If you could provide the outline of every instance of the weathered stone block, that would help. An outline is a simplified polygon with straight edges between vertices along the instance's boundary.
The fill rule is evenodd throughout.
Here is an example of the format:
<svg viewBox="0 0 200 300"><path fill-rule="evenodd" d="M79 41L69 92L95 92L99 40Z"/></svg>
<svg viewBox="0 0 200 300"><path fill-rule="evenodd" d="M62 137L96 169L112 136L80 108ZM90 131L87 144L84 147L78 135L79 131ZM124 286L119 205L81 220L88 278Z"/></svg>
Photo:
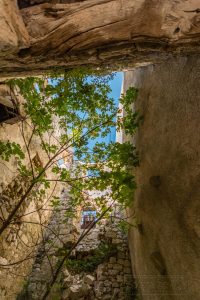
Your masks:
<svg viewBox="0 0 200 300"><path fill-rule="evenodd" d="M117 256L119 260L120 259L125 259L126 256L124 252L118 252Z"/></svg>
<svg viewBox="0 0 200 300"><path fill-rule="evenodd" d="M84 293L81 285L74 285L70 287L69 290L69 296L71 300L76 300L85 295L84 294Z"/></svg>
<svg viewBox="0 0 200 300"><path fill-rule="evenodd" d="M37 286L36 283L31 283L31 285L30 283L28 287L30 289L28 290L35 291Z"/></svg>
<svg viewBox="0 0 200 300"><path fill-rule="evenodd" d="M125 280L124 279L122 275L117 275L117 282L121 283Z"/></svg>
<svg viewBox="0 0 200 300"><path fill-rule="evenodd" d="M114 264L113 267L114 270L122 270L123 268L124 267L120 264Z"/></svg>
<svg viewBox="0 0 200 300"><path fill-rule="evenodd" d="M120 239L112 239L112 243L115 244L119 244L123 241Z"/></svg>
<svg viewBox="0 0 200 300"><path fill-rule="evenodd" d="M7 258L6 260L4 257L0 257L0 264L4 265L8 264Z"/></svg>
<svg viewBox="0 0 200 300"><path fill-rule="evenodd" d="M116 257L110 257L109 262L111 263L115 263L116 261Z"/></svg>
<svg viewBox="0 0 200 300"><path fill-rule="evenodd" d="M128 274L125 274L124 277L124 282L127 283L129 282L133 282L133 276Z"/></svg>
<svg viewBox="0 0 200 300"><path fill-rule="evenodd" d="M95 277L90 275L86 275L84 278L84 282L90 285L94 285L93 284L95 280Z"/></svg>
<svg viewBox="0 0 200 300"><path fill-rule="evenodd" d="M100 281L105 281L106 280L106 276L102 275L98 276L97 280Z"/></svg>
<svg viewBox="0 0 200 300"><path fill-rule="evenodd" d="M110 295L105 295L105 297L104 295L102 299L105 300L111 300L112 296Z"/></svg>
<svg viewBox="0 0 200 300"><path fill-rule="evenodd" d="M118 264L123 265L124 265L124 259L118 259L117 262Z"/></svg>
<svg viewBox="0 0 200 300"><path fill-rule="evenodd" d="M109 275L113 275L113 276L118 274L120 272L117 270L110 270L108 271Z"/></svg>
<svg viewBox="0 0 200 300"><path fill-rule="evenodd" d="M107 280L104 282L104 286L106 287L110 287L111 286L111 282Z"/></svg>
<svg viewBox="0 0 200 300"><path fill-rule="evenodd" d="M126 267L130 267L131 263L130 265L130 260L124 260L124 266Z"/></svg>
<svg viewBox="0 0 200 300"><path fill-rule="evenodd" d="M127 274L132 274L132 272L131 267L124 267L124 273Z"/></svg>
<svg viewBox="0 0 200 300"><path fill-rule="evenodd" d="M117 282L113 282L112 285L113 288L118 288L119 287L119 283Z"/></svg>

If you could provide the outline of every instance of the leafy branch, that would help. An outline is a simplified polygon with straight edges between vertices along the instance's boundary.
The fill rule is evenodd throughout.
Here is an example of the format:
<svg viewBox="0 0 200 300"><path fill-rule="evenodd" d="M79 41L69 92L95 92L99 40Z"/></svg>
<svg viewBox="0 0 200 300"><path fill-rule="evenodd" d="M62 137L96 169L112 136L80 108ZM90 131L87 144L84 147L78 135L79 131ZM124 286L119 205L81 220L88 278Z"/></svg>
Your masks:
<svg viewBox="0 0 200 300"><path fill-rule="evenodd" d="M0 235L10 226L22 219L23 215L20 211L22 204L35 195L42 198L52 187L51 183L61 183L70 188L68 201L69 211L76 211L76 208L84 205L89 201L93 201L98 208L98 221L110 211L111 207L109 201L117 202L122 210L131 204L136 184L133 169L139 165L139 158L136 148L129 142L124 143L108 142L106 139L114 127L118 130L123 130L127 134L133 135L142 119L139 113L133 110L133 104L139 91L131 87L120 100L123 106L123 115L121 115L113 99L109 96L110 90L109 82L113 78L113 74L105 75L83 69L69 71L62 75L54 74L49 78L31 78L13 80L8 82L14 91L18 90L25 100L23 108L24 117L20 119L20 130L24 144L24 153L21 145L11 141L0 141L0 158L7 163L12 159L16 160L18 171L22 178L28 178L30 184L8 216L2 223L0 230ZM43 164L35 165L32 159L32 151L35 141L40 145L40 150L44 158ZM50 286L54 284L63 265L70 252L62 259L56 271L54 272ZM49 202L51 209L56 210L59 205L59 198L52 193ZM85 237L94 225L84 232L74 247ZM92 199L87 194L100 191L100 195ZM42 205L38 205L36 212L40 213L46 209ZM59 160L65 160L65 169L59 166ZM45 227L40 219L39 227ZM29 127L29 135L25 132ZM48 295L49 289L43 299Z"/></svg>

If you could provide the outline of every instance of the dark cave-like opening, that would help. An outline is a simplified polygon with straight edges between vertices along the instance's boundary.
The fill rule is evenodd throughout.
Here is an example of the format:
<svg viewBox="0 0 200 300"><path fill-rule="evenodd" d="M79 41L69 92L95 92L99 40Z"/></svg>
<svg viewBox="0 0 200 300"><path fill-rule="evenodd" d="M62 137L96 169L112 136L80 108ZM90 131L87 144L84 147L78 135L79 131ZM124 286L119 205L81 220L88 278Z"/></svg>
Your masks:
<svg viewBox="0 0 200 300"><path fill-rule="evenodd" d="M69 4L81 2L83 2L86 0L18 0L18 5L19 9L21 9L37 5L45 3L59 4L57 3L64 4Z"/></svg>

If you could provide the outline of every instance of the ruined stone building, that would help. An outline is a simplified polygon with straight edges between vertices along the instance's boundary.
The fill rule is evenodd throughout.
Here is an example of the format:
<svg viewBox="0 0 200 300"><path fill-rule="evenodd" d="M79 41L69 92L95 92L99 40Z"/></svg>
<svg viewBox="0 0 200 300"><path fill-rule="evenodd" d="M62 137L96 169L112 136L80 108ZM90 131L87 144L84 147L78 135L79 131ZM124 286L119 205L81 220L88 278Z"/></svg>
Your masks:
<svg viewBox="0 0 200 300"><path fill-rule="evenodd" d="M124 91L130 86L137 87L139 91L135 106L143 118L136 135L134 142L139 152L140 164L136 171L137 189L133 197L133 206L130 215L134 214L137 218L137 226L130 229L128 237L132 267L140 296L144 300L200 300L200 258L200 207L199 203L200 129L200 63L199 59L200 49L200 0L75 0L0 0L0 81L17 76L39 75L58 68L69 70L83 65L94 69L125 70ZM121 281L126 267L120 264L120 255L127 258L126 253L111 256L107 262L89 275L86 271L83 277L75 274L76 270L63 270L63 297L70 297L77 293L79 298L84 297L84 291L93 297L94 290L120 293ZM11 257L19 261L33 251L27 246L41 243L40 229L27 222L40 222L38 213L28 214L36 209L34 199L30 199L20 213L27 216L23 223L16 222L9 231L5 231L4 237L0 244L0 266L7 264ZM39 247L33 259L28 259L22 264L13 265L10 271L6 268L0 269L0 298L9 300L29 294L35 289L39 292L43 286L34 279L43 272L40 267L43 254ZM1 164L1 207L0 216L2 222L12 208L11 198L17 201L28 183L22 181L15 172L15 161L5 165ZM17 123L18 113L12 101L5 99L7 87L0 98L0 136L2 140L9 138L24 146ZM36 139L31 146L31 159L34 165L38 165L47 159L43 156L39 143ZM107 280L111 273L114 281L112 287ZM73 238L77 238L76 231L72 225ZM24 282L24 276L30 275L28 283ZM82 248L77 255L83 258ZM53 216L49 221L54 227ZM29 135L29 126L24 131ZM30 160L26 156L27 166ZM92 233L97 234L96 227ZM128 138L121 135L122 140ZM107 233L102 229L104 237Z"/></svg>
<svg viewBox="0 0 200 300"><path fill-rule="evenodd" d="M42 241L42 226L44 227L50 215L49 202L51 196L60 194L61 186L56 185L52 182L48 191L44 196L40 195L40 186L36 186L33 193L29 195L19 209L13 222L1 235L0 252L1 275L0 278L0 299L16 299L18 293L21 289L24 283L24 279L29 273L33 263L35 254L38 246ZM13 142L20 145L25 154L23 162L27 169L34 171L39 167L44 165L48 159L47 155L41 146L41 142L37 136L32 135L33 129L32 125L28 119L24 118L23 105L24 100L16 91L12 91L8 85L0 84L0 95L1 115L0 134L1 142ZM9 215L17 205L20 199L30 186L31 178L21 176L18 170L17 158L12 157L9 161L1 160L1 172L0 176L1 188L0 200L1 206L0 212L1 224L7 219ZM46 176L53 179L52 175L48 170Z"/></svg>
<svg viewBox="0 0 200 300"><path fill-rule="evenodd" d="M58 283L54 288L50 295L50 299L56 298L65 300L80 299L114 299L114 298L127 300L135 298L135 287L132 272L128 246L127 235L120 230L117 226L119 220L114 219L103 220L97 224L83 240L79 243L70 256L65 265L60 276ZM90 224L81 222L81 214L84 218L84 210L80 211L80 214L76 216L76 219L68 219L67 222L62 222L65 218L64 213L65 209L53 214L49 224L51 229L58 234L59 239L55 239L55 236L51 233L48 237L52 242L52 250L53 256L49 258L51 259L51 266L43 251L39 249L36 259L26 285L18 297L18 299L40 299L51 277L51 267L54 268L59 258L59 253L68 249L71 245L75 244L77 240L84 232ZM62 200L60 208L66 208L66 200L68 192L64 190L61 197ZM89 215L85 215L85 220L88 216ZM54 252L57 248L57 254Z"/></svg>
<svg viewBox="0 0 200 300"><path fill-rule="evenodd" d="M78 209L73 217L66 216L69 206L68 202L70 189L64 184L59 184L55 186L51 185L47 194L39 194L40 186L36 186L35 193L30 194L18 211L14 220L1 236L0 263L1 274L0 281L0 296L2 300L42 299L48 285L51 280L61 255L73 247L96 218L95 207L90 207L93 201L91 196L88 201L88 205ZM119 212L112 211L109 218L98 222L85 237L73 250L66 263L49 298L69 299L115 299L127 300L135 298L135 287L132 272L127 238L127 234L118 227L120 216ZM39 164L43 167L48 159L38 137L32 134L32 125L28 119L24 118L23 104L26 100L21 97L17 92L12 90L8 85L2 83L0 100L3 108L0 133L2 141L9 141L19 143L25 154L25 163L28 169L36 172L34 168ZM29 177L22 177L17 170L17 162L14 158L7 162L2 160L1 185L1 223L5 221L19 201L21 196L29 188L30 182ZM59 205L53 210L51 200L54 194L59 200ZM62 161L61 168L71 168L70 162ZM53 174L47 171L46 177L54 179ZM59 136L59 131L57 127L54 132ZM5 277L9 279L5 281Z"/></svg>

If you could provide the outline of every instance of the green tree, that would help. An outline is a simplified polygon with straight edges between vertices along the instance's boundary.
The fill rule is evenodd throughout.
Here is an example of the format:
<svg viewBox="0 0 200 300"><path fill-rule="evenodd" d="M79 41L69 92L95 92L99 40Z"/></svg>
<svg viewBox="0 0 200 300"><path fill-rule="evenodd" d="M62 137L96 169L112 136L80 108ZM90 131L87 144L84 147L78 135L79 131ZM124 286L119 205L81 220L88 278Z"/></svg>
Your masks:
<svg viewBox="0 0 200 300"><path fill-rule="evenodd" d="M108 142L102 141L110 132L112 127L122 130L127 134L133 135L138 126L141 119L140 115L132 110L132 104L137 96L137 89L131 88L120 100L125 110L122 117L114 101L109 95L110 89L109 82L114 75L109 75L83 69L79 69L60 74L55 74L42 78L29 78L12 80L8 82L13 90L20 92L26 101L23 106L23 112L20 123L21 131L26 147L26 153L23 152L19 144L8 141L0 143L0 151L1 159L7 161L15 156L19 174L23 177L29 178L30 184L8 217L4 220L0 229L0 234L20 218L19 212L20 208L30 195L34 195L35 188L39 187L36 194L42 197L50 187L51 181L64 183L70 187L70 196L69 203L71 207L68 214L76 213L76 208L86 202L86 191L99 191L103 193L94 199L98 214L98 219L88 229L81 239L88 233L97 221L106 216L113 205L117 203L121 210L130 205L136 185L133 168L138 166L138 154L135 147L129 142L124 143ZM44 166L34 166L30 157L30 143L35 136L40 140L42 148L46 155L47 159ZM50 286L54 284L59 273L72 248L67 254L63 256L53 277ZM60 168L58 162L63 157L71 163L69 168ZM28 141L25 136L24 129L25 123L32 127L32 132ZM52 197L50 201L54 210L59 204L59 197ZM29 156L30 168L24 163L25 155ZM55 175L53 179L46 176L47 171ZM48 296L48 290L43 299ZM91 148L91 139L93 143Z"/></svg>

